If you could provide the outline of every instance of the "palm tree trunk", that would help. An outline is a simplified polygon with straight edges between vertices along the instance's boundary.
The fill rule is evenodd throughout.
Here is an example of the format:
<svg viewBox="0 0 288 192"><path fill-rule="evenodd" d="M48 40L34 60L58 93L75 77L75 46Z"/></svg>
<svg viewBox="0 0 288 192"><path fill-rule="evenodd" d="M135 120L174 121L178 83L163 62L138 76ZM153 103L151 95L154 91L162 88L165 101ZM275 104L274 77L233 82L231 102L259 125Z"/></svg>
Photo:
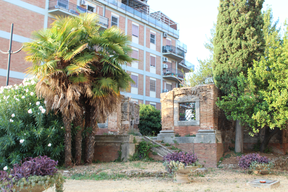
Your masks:
<svg viewBox="0 0 288 192"><path fill-rule="evenodd" d="M79 116L74 120L74 124L77 130L77 132L75 138L75 161L76 165L80 165L81 164L82 154L82 140L83 124L82 117L79 117Z"/></svg>
<svg viewBox="0 0 288 192"><path fill-rule="evenodd" d="M72 165L72 160L71 143L72 138L71 135L71 125L72 121L66 117L64 115L63 120L63 121L65 128L65 142L64 140L65 146L65 166L68 167Z"/></svg>
<svg viewBox="0 0 288 192"><path fill-rule="evenodd" d="M87 133L86 140L86 154L85 161L87 164L91 164L93 160L94 156L94 152L95 136L98 129L98 124L96 123L93 127L91 132Z"/></svg>

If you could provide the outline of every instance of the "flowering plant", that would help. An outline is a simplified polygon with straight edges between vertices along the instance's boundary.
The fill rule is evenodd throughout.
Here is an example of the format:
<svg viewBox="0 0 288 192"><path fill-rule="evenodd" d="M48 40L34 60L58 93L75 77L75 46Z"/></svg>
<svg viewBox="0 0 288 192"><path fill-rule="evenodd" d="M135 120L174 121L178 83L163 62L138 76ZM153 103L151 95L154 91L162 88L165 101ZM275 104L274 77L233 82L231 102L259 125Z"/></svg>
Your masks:
<svg viewBox="0 0 288 192"><path fill-rule="evenodd" d="M244 156L242 155L241 157L237 157L239 161L238 166L239 164L239 167L243 169L247 169L250 168L252 162L256 162L262 164L262 163L267 164L270 162L268 158L264 156L260 156L259 154L253 153L252 154L248 154Z"/></svg>
<svg viewBox="0 0 288 192"><path fill-rule="evenodd" d="M36 80L32 79L25 79L22 84L18 85L2 87L0 89L0 109L1 107L0 116L0 170L6 167L11 167L15 164L28 157L35 157L41 155L46 155L62 163L64 159L64 130L60 128L63 126L61 117L55 115L51 112L47 113L44 100L38 99L35 93L35 88Z"/></svg>
<svg viewBox="0 0 288 192"><path fill-rule="evenodd" d="M58 162L51 159L46 156L41 156L34 158L28 158L23 161L25 162L20 162L20 164L15 164L9 172L7 166L5 171L0 171L0 187L1 191L6 192L14 191L16 188L21 189L25 187L29 187L31 188L36 185L40 185L44 187L44 188L48 188L56 183L56 191L63 191L63 186L64 180L61 174L57 172L57 167Z"/></svg>
<svg viewBox="0 0 288 192"><path fill-rule="evenodd" d="M184 152L175 152L171 154L168 154L166 157L165 155L163 160L168 162L173 161L177 162L178 161L182 163L186 166L192 165L196 165L196 163L198 160L197 156L196 155L196 154Z"/></svg>

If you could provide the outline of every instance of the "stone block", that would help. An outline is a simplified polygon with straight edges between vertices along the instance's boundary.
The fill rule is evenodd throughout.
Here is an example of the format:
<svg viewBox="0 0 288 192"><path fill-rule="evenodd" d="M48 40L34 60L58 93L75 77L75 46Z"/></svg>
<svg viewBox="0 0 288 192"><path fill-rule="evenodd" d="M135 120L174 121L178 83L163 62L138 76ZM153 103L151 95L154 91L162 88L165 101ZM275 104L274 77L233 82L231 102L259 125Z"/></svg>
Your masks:
<svg viewBox="0 0 288 192"><path fill-rule="evenodd" d="M258 179L251 181L246 184L252 187L263 188L270 188L268 189L276 188L280 186L280 181L278 180L273 180L261 179ZM260 183L260 181L266 181L266 183Z"/></svg>

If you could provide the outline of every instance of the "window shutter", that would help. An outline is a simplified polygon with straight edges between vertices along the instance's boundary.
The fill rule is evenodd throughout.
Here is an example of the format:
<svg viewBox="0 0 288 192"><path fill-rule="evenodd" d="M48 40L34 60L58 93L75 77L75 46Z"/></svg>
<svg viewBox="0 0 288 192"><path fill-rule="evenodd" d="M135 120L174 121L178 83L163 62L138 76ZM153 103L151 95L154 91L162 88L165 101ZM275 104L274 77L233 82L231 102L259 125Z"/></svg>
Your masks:
<svg viewBox="0 0 288 192"><path fill-rule="evenodd" d="M156 58L152 56L150 56L150 65L154 67L156 67Z"/></svg>
<svg viewBox="0 0 288 192"><path fill-rule="evenodd" d="M138 76L134 75L131 75L132 80L136 83L135 84L131 83L131 87L139 88L138 87Z"/></svg>
<svg viewBox="0 0 288 192"><path fill-rule="evenodd" d="M131 57L135 59L139 59L139 55L138 51L133 49Z"/></svg>
<svg viewBox="0 0 288 192"><path fill-rule="evenodd" d="M154 91L155 93L156 89L156 81L155 80L151 80L150 78L150 91Z"/></svg>
<svg viewBox="0 0 288 192"><path fill-rule="evenodd" d="M172 84L166 84L166 89L169 91L173 90L172 89Z"/></svg>
<svg viewBox="0 0 288 192"><path fill-rule="evenodd" d="M155 38L156 40L156 35L154 33L150 33L150 43L156 44Z"/></svg>
<svg viewBox="0 0 288 192"><path fill-rule="evenodd" d="M111 22L111 26L118 26L118 17L112 16Z"/></svg>
<svg viewBox="0 0 288 192"><path fill-rule="evenodd" d="M139 35L139 26L132 24L132 35L136 37L140 36Z"/></svg>
<svg viewBox="0 0 288 192"><path fill-rule="evenodd" d="M171 40L166 39L166 45L170 46L171 44Z"/></svg>

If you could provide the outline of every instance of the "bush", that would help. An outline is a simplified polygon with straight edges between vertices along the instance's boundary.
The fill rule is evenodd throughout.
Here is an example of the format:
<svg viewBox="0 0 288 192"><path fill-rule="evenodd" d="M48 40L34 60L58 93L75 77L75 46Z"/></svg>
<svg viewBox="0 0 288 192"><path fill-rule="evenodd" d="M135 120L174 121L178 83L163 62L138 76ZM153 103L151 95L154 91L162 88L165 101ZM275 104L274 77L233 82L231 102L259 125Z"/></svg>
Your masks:
<svg viewBox="0 0 288 192"><path fill-rule="evenodd" d="M24 185L28 187L34 187L36 183L39 185L44 185L45 187L49 187L55 183L56 183L58 190L56 191L61 191L63 186L64 180L60 174L56 174L57 170L56 165L57 167L58 162L51 159L46 156L40 156L35 158L29 158L25 159L23 163L20 161L20 165L16 164L13 167L10 172L6 166L4 169L8 171L0 171L0 180L1 184L0 187L2 191L12 191L17 187L24 187Z"/></svg>
<svg viewBox="0 0 288 192"><path fill-rule="evenodd" d="M161 117L160 110L158 110L154 107L150 105L140 104L140 112L139 110L140 119L138 127L141 134L144 135L154 135L158 134L161 130L162 129L161 124Z"/></svg>
<svg viewBox="0 0 288 192"><path fill-rule="evenodd" d="M185 166L194 165L197 163L198 159L196 155L191 153L183 152L175 152L171 154L168 154L166 157L165 155L163 161L170 163L170 161L172 161L177 162L177 161L184 164Z"/></svg>
<svg viewBox="0 0 288 192"><path fill-rule="evenodd" d="M251 163L253 162L257 162L262 164L263 163L268 164L270 162L268 158L264 156L260 156L259 154L253 153L254 154L250 154L243 156L243 154L240 158L238 157L239 162L238 163L239 167L243 169L247 169L250 168Z"/></svg>
<svg viewBox="0 0 288 192"><path fill-rule="evenodd" d="M57 160L61 163L64 161L64 131L61 117L55 115L51 112L47 113L45 108L45 104L43 100L37 98L35 91L35 80L31 79L25 79L22 84L13 86L1 87L0 90L0 109L1 107L0 116L0 169L6 166L11 167L15 164L28 157L33 157L46 155L51 158Z"/></svg>

